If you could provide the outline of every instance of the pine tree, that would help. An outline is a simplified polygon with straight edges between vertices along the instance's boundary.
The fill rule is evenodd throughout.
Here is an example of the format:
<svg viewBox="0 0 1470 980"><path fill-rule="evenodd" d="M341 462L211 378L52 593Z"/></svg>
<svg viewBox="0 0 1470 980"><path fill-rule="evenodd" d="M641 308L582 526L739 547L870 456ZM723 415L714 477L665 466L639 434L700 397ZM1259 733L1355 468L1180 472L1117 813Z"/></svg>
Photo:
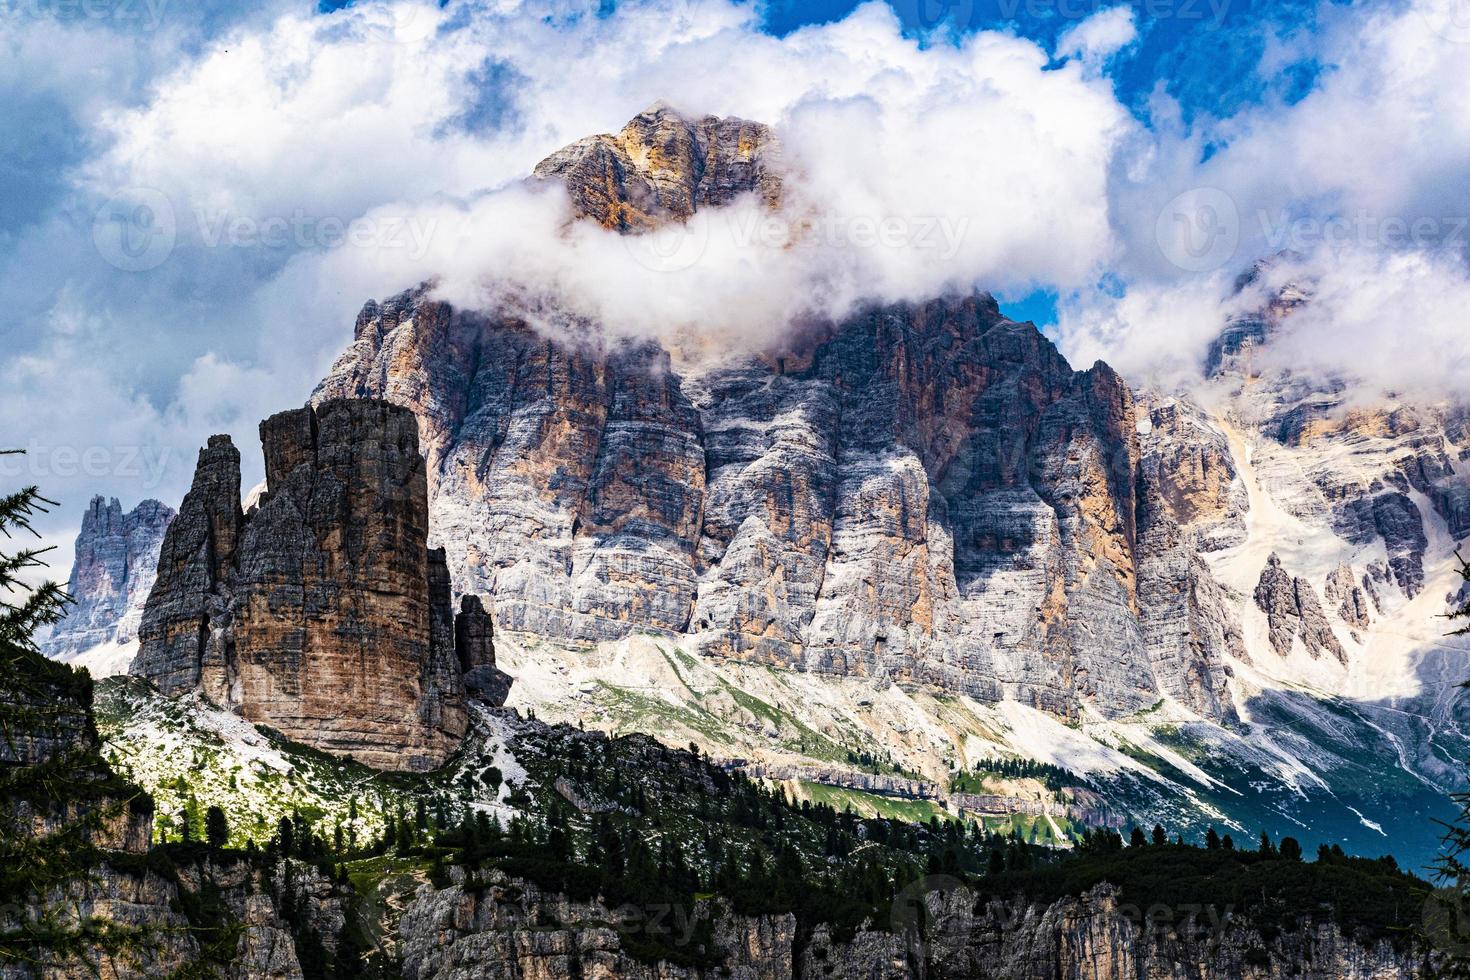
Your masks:
<svg viewBox="0 0 1470 980"><path fill-rule="evenodd" d="M228 845L229 835L228 822L222 809L216 805L212 805L207 808L205 819L205 827L206 841L212 849L223 849Z"/></svg>
<svg viewBox="0 0 1470 980"><path fill-rule="evenodd" d="M1458 607L1445 617L1453 620L1460 619L1470 619L1470 596L1466 596L1464 602ZM1460 573L1466 582L1470 584L1470 564L1456 551L1456 558L1460 564ZM1461 635L1470 634L1470 623L1465 626L1454 631L1449 635ZM1469 680L1460 686L1470 686Z"/></svg>
<svg viewBox="0 0 1470 980"><path fill-rule="evenodd" d="M1466 925L1470 918L1465 912L1470 906L1470 791L1453 794L1453 800L1460 809L1454 821L1447 826L1441 841L1441 853L1434 866L1435 879L1439 886L1426 917L1426 923L1438 945L1450 951L1443 972L1451 976L1470 976L1470 929ZM1470 596L1446 617L1452 620L1470 619ZM1457 552L1462 578L1470 584L1470 564ZM1450 635L1470 634L1470 625L1466 625ZM1461 683L1460 687L1470 687L1470 679ZM1341 849L1334 845L1334 854Z"/></svg>
<svg viewBox="0 0 1470 980"><path fill-rule="evenodd" d="M1167 843L1167 834L1161 824L1156 824L1152 831L1152 841L1154 845L1163 845Z"/></svg>
<svg viewBox="0 0 1470 980"><path fill-rule="evenodd" d="M1130 836L1130 847L1141 847L1145 846L1147 841L1144 833L1141 828L1135 826L1132 830Z"/></svg>
<svg viewBox="0 0 1470 980"><path fill-rule="evenodd" d="M1280 844L1279 854L1282 859L1293 861L1301 861L1303 856L1303 851L1299 841L1292 837L1287 836L1283 838Z"/></svg>
<svg viewBox="0 0 1470 980"><path fill-rule="evenodd" d="M60 622L71 598L58 583L47 581L38 585L22 581L22 575L28 570L45 567L41 556L53 548L22 548L13 554L0 553L0 644L8 644L30 651L36 651L35 633L42 628ZM0 533L8 540L20 531L39 539L40 535L32 526L32 518L47 511L57 503L41 496L37 487L31 486L0 498ZM22 452L18 450L2 450L0 455L12 455ZM20 598L19 602L8 601L11 597Z"/></svg>
<svg viewBox="0 0 1470 980"><path fill-rule="evenodd" d="M1215 828L1212 826L1208 828L1206 836L1206 848L1212 850L1218 849L1221 845L1221 840L1219 835Z"/></svg>

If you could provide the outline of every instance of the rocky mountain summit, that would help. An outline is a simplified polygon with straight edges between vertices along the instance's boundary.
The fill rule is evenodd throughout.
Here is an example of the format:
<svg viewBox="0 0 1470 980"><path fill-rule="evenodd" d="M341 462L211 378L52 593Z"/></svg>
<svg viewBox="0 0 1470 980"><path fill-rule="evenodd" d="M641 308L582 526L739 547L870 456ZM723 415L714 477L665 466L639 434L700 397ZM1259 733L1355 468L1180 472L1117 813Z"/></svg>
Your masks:
<svg viewBox="0 0 1470 980"><path fill-rule="evenodd" d="M1067 718L1124 715L1172 695L1210 718L1230 715L1224 663L1231 626L1206 628L1187 641L1172 624L1191 610L1140 602L1140 588L1199 596L1188 583L1199 573L1169 530L1174 501L1139 507L1142 467L1133 394L1106 364L1076 372L1032 325L1010 322L984 294L868 309L783 350L679 366L655 343L573 345L546 339L510 315L464 313L411 293L363 308L352 345L319 386L314 400L380 396L416 412L430 469L431 521L458 590L493 593L500 630L583 643L616 640L640 629L692 637L701 652L788 668L929 684L991 702L1010 697ZM676 218L748 190L776 202L779 185L764 167L768 133L750 124L709 119L692 123L659 106L633 120L618 137L593 137L552 155L535 173L565 181L580 215L613 228L645 228L651 208ZM1159 479L1170 480L1169 460L1148 463Z"/></svg>
<svg viewBox="0 0 1470 980"><path fill-rule="evenodd" d="M162 544L158 576L143 615L140 653L130 669L168 694L200 689L209 699L317 748L356 755L369 764L388 769L432 769L454 750L466 727L464 671L479 672L481 686L496 687L493 651L483 609L468 597L455 622L443 552L426 548L427 506L424 464L412 414L381 401L339 401L277 414L260 425L268 488L248 514L240 511L240 455L226 436L214 436L200 453L194 483Z"/></svg>
<svg viewBox="0 0 1470 980"><path fill-rule="evenodd" d="M1263 291L1254 312L1232 318L1201 357L1200 378L1171 391L1132 384L1102 363L1077 371L1034 325L1010 321L984 292L863 308L834 322L807 323L777 349L708 352L695 345L604 338L592 322L575 336L546 337L513 308L454 309L423 287L363 306L350 343L311 397L320 410L340 399L379 398L413 412L424 465L427 540L444 551L426 570L436 623L459 601L461 633L434 662L456 667L469 687L503 697L505 675L481 670L493 634L497 662L517 675L519 703L553 719L656 734L672 745L695 740L733 762L826 778L877 746L894 776L935 785L991 756L1021 755L1098 777L1093 789L1152 819L1265 823L1330 820L1339 839L1363 849L1441 817L1463 775L1446 761L1470 752L1470 706L1453 687L1464 643L1439 636L1435 618L1458 583L1448 559L1470 532L1470 411L1393 396L1365 404L1349 380L1300 374L1274 352L1312 298L1310 284L1265 285L1269 263L1241 277L1240 289ZM575 219L635 234L750 196L771 208L783 207L780 153L769 130L747 121L687 118L660 104L613 134L585 138L542 161L534 179L564 184ZM159 633L160 671L233 704L222 663L235 621L198 606ZM236 491L197 520L229 548L243 521ZM213 583L220 572L167 556L164 565Z"/></svg>
<svg viewBox="0 0 1470 980"><path fill-rule="evenodd" d="M597 135L584 138L552 154L534 168L535 179L560 181L569 193L578 214L609 228L625 232L647 231L671 221L686 220L700 208L727 204L740 194L753 193L771 207L780 202L782 186L778 144L767 126L739 119L708 116L691 120L661 101L631 120L617 135Z"/></svg>
<svg viewBox="0 0 1470 980"><path fill-rule="evenodd" d="M69 660L100 647L126 646L136 639L144 605L155 579L160 545L175 512L165 504L149 498L125 514L118 500L95 496L83 516L67 590L74 600L65 619L55 628L45 642L45 652L56 659Z"/></svg>

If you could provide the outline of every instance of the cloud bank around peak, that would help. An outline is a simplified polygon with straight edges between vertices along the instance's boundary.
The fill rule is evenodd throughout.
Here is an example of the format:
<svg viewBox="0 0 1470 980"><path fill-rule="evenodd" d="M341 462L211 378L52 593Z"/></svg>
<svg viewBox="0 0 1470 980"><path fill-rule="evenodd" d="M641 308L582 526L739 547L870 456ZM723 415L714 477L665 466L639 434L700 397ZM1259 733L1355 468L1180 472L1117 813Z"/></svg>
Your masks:
<svg viewBox="0 0 1470 980"><path fill-rule="evenodd" d="M806 28L779 40L762 33L746 7L666 1L559 25L521 13L420 8L411 35L391 46L354 23L330 30L314 18L283 16L266 33L243 37L165 81L155 101L118 117L112 150L83 171L90 185L155 188L189 218L180 234L186 246L203 245L233 222L258 225L300 215L350 215L376 225L400 222L408 237L367 233L358 247L304 251L291 262L320 265L322 285L355 279L345 265L372 267L382 293L436 276L446 297L477 306L509 290L549 297L615 333L655 335L691 330L764 344L795 318L840 314L857 302L904 300L975 288L1026 290L1040 283L1079 287L1095 280L1112 256L1107 170L1119 141L1135 126L1105 81L1076 63L1057 64L1034 42L994 32L927 47L906 36L889 7L871 2L836 24ZM565 204L554 194L528 194L520 182L541 156L583 135L612 130L665 93L676 93L681 111L756 119L776 129L787 170L785 207L775 216L748 202L702 214L637 244L594 228L566 228ZM465 122L485 115L466 103L486 96L465 86L499 78L497 125L487 132Z"/></svg>
<svg viewBox="0 0 1470 980"><path fill-rule="evenodd" d="M1323 3L1318 32L1276 39L1266 74L1308 58L1325 66L1309 91L1190 124L1163 93L1132 113L1118 98L1114 76L1156 25L1124 5L1100 10L1060 31L1050 47L1003 29L913 37L882 2L776 37L763 31L756 6L719 0L650 0L630 4L371 1L324 13L303 0L284 0L243 13L211 3L168 13L155 30L129 35L90 23L12 17L0 32L31 81L7 118L13 132L36 133L35 118L52 118L62 150L21 174L26 192L0 202L0 298L8 312L0 443L121 456L142 446L176 461L152 478L45 464L35 476L75 515L92 492L177 501L188 483L194 450L210 432L232 432L253 471L256 421L300 402L346 341L360 303L436 278L445 297L463 305L546 298L617 333L650 337L695 331L734 342L778 343L795 319L839 315L857 302L919 299L978 287L1016 298L1038 288L1062 296L1056 335L1074 362L1105 358L1131 378L1187 377L1227 314L1232 279L1256 257L1294 247L1320 284L1316 320L1301 319L1300 361L1326 373L1356 367L1368 386L1448 386L1464 364L1453 306L1466 282L1450 223L1470 210L1462 163L1470 156L1470 121L1458 97L1470 84L1470 47L1436 33L1420 8ZM781 142L788 194L778 217L752 199L700 212L687 224L633 240L567 218L565 196L523 180L543 156L586 135L613 131L660 97L687 113L738 116L772 125ZM1346 242L1297 242L1292 223L1362 212L1375 229ZM1439 218L1437 241L1389 241L1382 218ZM1396 322L1398 350L1374 328ZM95 84L74 83L85 58Z"/></svg>

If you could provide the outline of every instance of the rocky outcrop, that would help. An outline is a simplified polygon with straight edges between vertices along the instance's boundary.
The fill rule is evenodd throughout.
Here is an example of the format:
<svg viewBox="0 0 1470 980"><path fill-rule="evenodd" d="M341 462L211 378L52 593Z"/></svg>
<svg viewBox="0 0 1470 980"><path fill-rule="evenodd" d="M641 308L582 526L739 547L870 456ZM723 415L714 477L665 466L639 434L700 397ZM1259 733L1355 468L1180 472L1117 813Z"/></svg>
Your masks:
<svg viewBox="0 0 1470 980"><path fill-rule="evenodd" d="M1424 949L1347 937L1333 924L1301 921L1295 929L1261 932L1223 910L1150 908L1147 912L1123 903L1114 887L1102 885L1050 904L982 899L955 879L936 877L916 883L895 900L892 923L872 923L839 940L826 925L799 932L791 915L741 916L719 901L701 901L692 909L612 909L595 901L577 902L497 871L476 873L474 879L454 868L455 883L441 890L425 885L400 921L405 976L411 980L446 980L482 976L517 976L532 980L591 975L619 980L735 976L758 980L805 978L1003 978L1007 980L1116 980L1123 977L1189 976L1222 980L1262 980L1289 975L1370 980L1426 976L1434 964ZM652 938L679 951L664 960L648 949Z"/></svg>
<svg viewBox="0 0 1470 980"><path fill-rule="evenodd" d="M95 496L83 516L67 590L75 601L44 643L45 653L65 660L106 643L127 644L136 638L141 620L142 611L156 575L160 545L175 511L156 500L145 500L125 514L117 500Z"/></svg>
<svg viewBox="0 0 1470 980"><path fill-rule="evenodd" d="M768 205L778 205L782 193L777 143L767 126L738 119L707 116L696 120L686 118L661 101L631 120L617 135L596 135L580 140L542 160L533 171L535 179L559 181L566 189L578 214L609 228L627 232L646 231L671 221L688 220L699 208L729 203L741 194L753 194Z"/></svg>
<svg viewBox="0 0 1470 980"><path fill-rule="evenodd" d="M1332 607L1340 619L1355 630L1366 630L1371 623L1369 602L1364 590L1358 584L1351 566L1343 561L1327 577L1324 593L1328 605Z"/></svg>
<svg viewBox="0 0 1470 980"><path fill-rule="evenodd" d="M33 652L0 644L0 890L0 978L11 980L70 977L136 978L213 973L226 964L228 976L300 978L294 940L303 929L282 919L283 910L320 932L324 948L333 949L344 924L345 893L308 866L279 862L272 869L257 859L219 856L201 860L197 847L185 867L177 867L169 850L152 850L153 801L136 786L118 777L104 759L93 713L91 679L84 671L52 662ZM236 922L244 926L233 962L210 939L228 934ZM292 902L277 901L289 889Z"/></svg>
<svg viewBox="0 0 1470 980"><path fill-rule="evenodd" d="M304 743L390 769L430 769L449 755L467 726L445 552L426 548L428 511L425 469L413 414L382 401L335 401L278 414L260 425L268 489L248 514L240 513L239 455L227 437L215 436L201 453L193 485L163 543L159 576L145 609L140 651L131 671L152 680L165 694L200 689L212 700ZM476 668L494 670L493 650L480 618L462 615Z"/></svg>
<svg viewBox="0 0 1470 980"><path fill-rule="evenodd" d="M466 595L461 598L461 609L455 616L454 629L457 655L467 691L491 705L503 705L506 700L513 680L496 666L493 643L493 620L484 608L479 596Z"/></svg>
<svg viewBox="0 0 1470 980"><path fill-rule="evenodd" d="M1295 640L1299 638L1310 656L1315 659L1328 652L1341 662L1346 662L1346 653L1326 617L1312 585L1305 578L1291 576L1283 568L1279 557L1273 552L1262 572L1254 593L1255 605L1267 615L1269 641L1274 651L1283 658L1289 655Z"/></svg>
<svg viewBox="0 0 1470 980"><path fill-rule="evenodd" d="M1158 905L1145 910L1125 903L1113 887L1101 884L1080 895L1045 905L992 899L978 903L968 888L933 888L916 901L926 910L927 938L919 944L932 977L987 977L1008 980L1043 980L1060 977L1072 980L1112 980L1124 977L1185 976L1225 980L1296 976L1364 979L1429 975L1434 962L1427 950L1394 946L1385 940L1360 942L1344 935L1334 924L1303 921L1291 930L1259 930L1219 908L1176 909Z"/></svg>

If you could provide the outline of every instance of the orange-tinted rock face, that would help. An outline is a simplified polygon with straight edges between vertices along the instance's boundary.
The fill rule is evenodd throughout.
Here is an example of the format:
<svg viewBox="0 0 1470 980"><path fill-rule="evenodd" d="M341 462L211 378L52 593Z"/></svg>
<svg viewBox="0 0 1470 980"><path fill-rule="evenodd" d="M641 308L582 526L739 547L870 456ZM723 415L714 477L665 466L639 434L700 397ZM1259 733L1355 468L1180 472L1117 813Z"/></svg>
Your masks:
<svg viewBox="0 0 1470 980"><path fill-rule="evenodd" d="M780 200L781 182L775 163L777 150L774 138L767 126L742 120L708 116L698 120L687 120L661 103L631 120L619 134L586 137L543 160L534 170L535 178L559 180L565 185L578 213L608 228L634 232L649 230L667 222L686 220L701 207L724 204L744 193L753 193L772 206Z"/></svg>
<svg viewBox="0 0 1470 980"><path fill-rule="evenodd" d="M467 723L444 552L426 549L428 516L426 474L413 413L384 401L336 401L278 414L260 425L269 489L248 515L239 513L239 456L226 437L213 437L202 455L193 487L163 545L160 574L145 610L141 650L131 672L151 678L166 692L199 688L212 699L302 742L386 768L431 769L453 750ZM478 654L493 667L493 652Z"/></svg>

